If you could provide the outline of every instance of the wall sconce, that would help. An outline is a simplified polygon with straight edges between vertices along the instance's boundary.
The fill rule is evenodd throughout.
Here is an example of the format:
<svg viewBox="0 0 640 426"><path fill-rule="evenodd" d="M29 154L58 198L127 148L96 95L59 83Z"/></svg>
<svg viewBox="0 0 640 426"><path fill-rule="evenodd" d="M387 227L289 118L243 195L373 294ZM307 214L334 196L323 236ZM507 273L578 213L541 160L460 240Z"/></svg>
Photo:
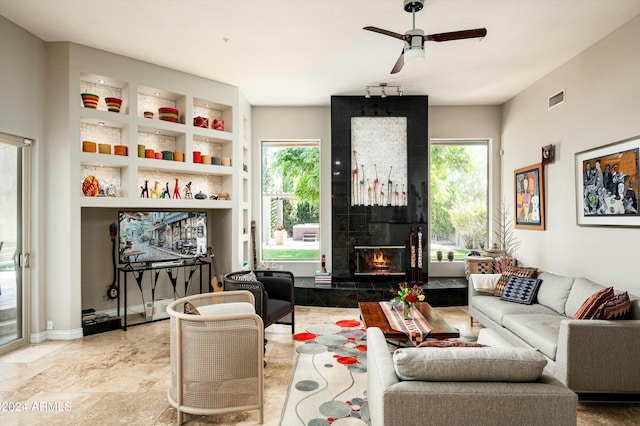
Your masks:
<svg viewBox="0 0 640 426"><path fill-rule="evenodd" d="M554 146L555 145L552 144L545 146L542 147L542 155L541 162L543 165L551 163L554 161Z"/></svg>
<svg viewBox="0 0 640 426"><path fill-rule="evenodd" d="M374 95L378 91L381 98L384 98L391 94L388 89L396 89L395 94L402 97L403 93L400 86L393 85L389 85L386 83L381 83L377 86L365 86L365 98L370 98L373 91Z"/></svg>

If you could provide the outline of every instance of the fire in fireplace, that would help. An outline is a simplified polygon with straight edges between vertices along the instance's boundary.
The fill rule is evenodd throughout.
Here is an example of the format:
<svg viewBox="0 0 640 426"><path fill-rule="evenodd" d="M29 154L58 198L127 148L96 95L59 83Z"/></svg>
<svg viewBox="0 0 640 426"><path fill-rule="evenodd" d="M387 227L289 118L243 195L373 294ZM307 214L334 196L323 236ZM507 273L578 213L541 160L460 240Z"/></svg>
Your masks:
<svg viewBox="0 0 640 426"><path fill-rule="evenodd" d="M404 275L405 261L405 246L354 246L356 265L355 275Z"/></svg>

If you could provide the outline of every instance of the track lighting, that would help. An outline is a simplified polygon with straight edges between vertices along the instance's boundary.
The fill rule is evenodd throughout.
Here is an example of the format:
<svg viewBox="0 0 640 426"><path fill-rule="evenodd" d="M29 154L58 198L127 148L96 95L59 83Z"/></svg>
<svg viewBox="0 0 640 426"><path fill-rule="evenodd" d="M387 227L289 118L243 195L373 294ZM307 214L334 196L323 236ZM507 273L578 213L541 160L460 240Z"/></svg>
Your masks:
<svg viewBox="0 0 640 426"><path fill-rule="evenodd" d="M379 89L380 97L383 98L387 97L391 93L387 93L387 89L392 88L396 88L395 94L402 97L403 93L400 86L393 85L389 85L386 83L381 83L376 86L365 86L365 98L369 99L372 94L372 90L374 92Z"/></svg>

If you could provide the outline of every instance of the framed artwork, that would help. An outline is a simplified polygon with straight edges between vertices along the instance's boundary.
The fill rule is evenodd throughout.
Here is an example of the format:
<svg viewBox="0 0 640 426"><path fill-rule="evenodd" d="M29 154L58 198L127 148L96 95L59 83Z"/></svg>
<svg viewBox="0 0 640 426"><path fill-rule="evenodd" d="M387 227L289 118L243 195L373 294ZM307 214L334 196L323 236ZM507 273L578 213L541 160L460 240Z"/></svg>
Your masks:
<svg viewBox="0 0 640 426"><path fill-rule="evenodd" d="M635 137L612 143L601 147L575 153L576 183L576 207L577 225L582 226L640 226L640 216L638 212L638 199L640 195L638 191L639 159L640 155L640 135Z"/></svg>
<svg viewBox="0 0 640 426"><path fill-rule="evenodd" d="M540 163L534 165L518 169L514 171L515 203L515 214L514 227L520 229L545 230L544 176L543 175L543 165Z"/></svg>

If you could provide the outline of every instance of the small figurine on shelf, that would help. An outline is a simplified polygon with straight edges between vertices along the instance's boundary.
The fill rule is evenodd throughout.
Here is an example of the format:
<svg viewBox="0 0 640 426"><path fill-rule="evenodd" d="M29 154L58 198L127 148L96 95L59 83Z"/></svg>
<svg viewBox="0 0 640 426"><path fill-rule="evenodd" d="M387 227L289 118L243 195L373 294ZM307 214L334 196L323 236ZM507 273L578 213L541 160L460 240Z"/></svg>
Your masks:
<svg viewBox="0 0 640 426"><path fill-rule="evenodd" d="M164 190L162 194L161 193L161 198L165 198L170 199L171 197L169 189L169 184L170 183L166 182L166 185Z"/></svg>
<svg viewBox="0 0 640 426"><path fill-rule="evenodd" d="M155 181L154 187L151 191L150 196L150 198L159 198L159 188L158 190L159 182L157 181Z"/></svg>
<svg viewBox="0 0 640 426"><path fill-rule="evenodd" d="M179 179L177 178L175 178L175 184L173 192L173 198L176 199L181 198L181 196L179 190Z"/></svg>
<svg viewBox="0 0 640 426"><path fill-rule="evenodd" d="M145 180L145 182L143 186L141 186L141 193L140 198L149 198L148 181L149 180Z"/></svg>
<svg viewBox="0 0 640 426"><path fill-rule="evenodd" d="M193 197L191 189L191 186L192 182L190 181L185 187L185 199L192 199Z"/></svg>

